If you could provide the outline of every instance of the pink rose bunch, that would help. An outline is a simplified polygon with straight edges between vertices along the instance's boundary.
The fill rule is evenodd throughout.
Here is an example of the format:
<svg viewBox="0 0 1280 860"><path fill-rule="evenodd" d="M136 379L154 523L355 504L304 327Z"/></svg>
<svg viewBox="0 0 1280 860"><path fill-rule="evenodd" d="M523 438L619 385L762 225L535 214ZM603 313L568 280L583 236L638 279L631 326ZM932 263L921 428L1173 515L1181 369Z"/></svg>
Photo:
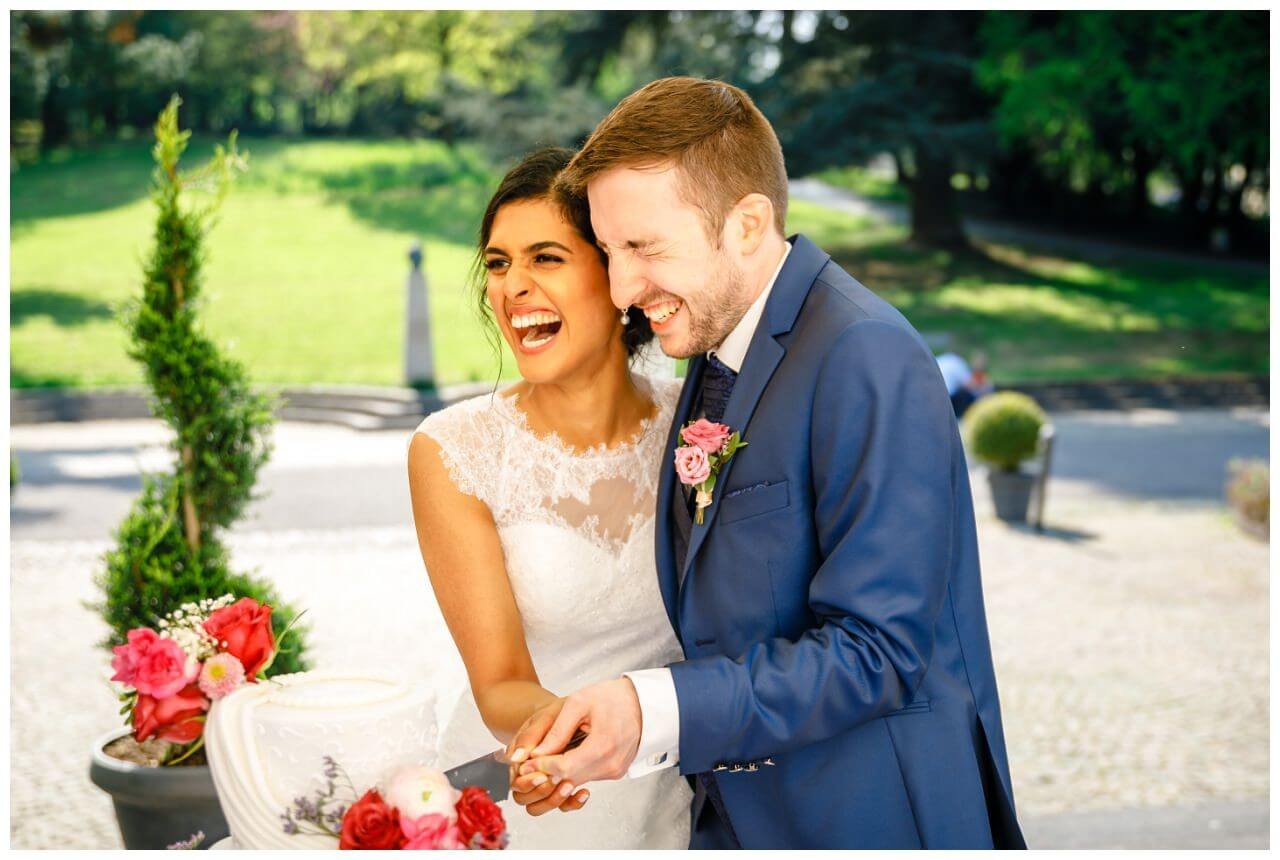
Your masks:
<svg viewBox="0 0 1280 860"><path fill-rule="evenodd" d="M674 451L674 465L678 479L683 484L696 489L696 504L695 523L702 525L704 518L704 510L711 506L716 479L721 469L734 455L739 448L746 447L746 443L741 441L740 436L726 425L700 418L689 423L680 430L680 438L685 444Z"/></svg>
<svg viewBox="0 0 1280 860"><path fill-rule="evenodd" d="M155 737L176 744L190 744L201 739L206 714L212 702L227 695L245 683L256 681L256 675L268 666L275 653L275 640L270 627L271 608L248 597L234 602L231 594L218 599L183 605L160 622L161 633L147 627L128 630L126 643L113 648L112 679L128 687L122 698L135 739L140 743Z"/></svg>

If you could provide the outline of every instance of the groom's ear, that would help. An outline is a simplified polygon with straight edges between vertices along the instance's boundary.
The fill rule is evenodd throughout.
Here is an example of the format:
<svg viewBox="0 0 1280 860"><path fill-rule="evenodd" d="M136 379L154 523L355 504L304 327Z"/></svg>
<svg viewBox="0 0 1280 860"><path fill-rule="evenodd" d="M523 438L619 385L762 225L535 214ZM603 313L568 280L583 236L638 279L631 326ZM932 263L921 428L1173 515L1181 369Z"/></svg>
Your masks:
<svg viewBox="0 0 1280 860"><path fill-rule="evenodd" d="M737 245L743 255L748 256L754 253L760 246L770 231L774 229L774 209L772 201L765 195L760 193L751 193L740 199L735 205L726 221L726 227L730 233L728 238Z"/></svg>

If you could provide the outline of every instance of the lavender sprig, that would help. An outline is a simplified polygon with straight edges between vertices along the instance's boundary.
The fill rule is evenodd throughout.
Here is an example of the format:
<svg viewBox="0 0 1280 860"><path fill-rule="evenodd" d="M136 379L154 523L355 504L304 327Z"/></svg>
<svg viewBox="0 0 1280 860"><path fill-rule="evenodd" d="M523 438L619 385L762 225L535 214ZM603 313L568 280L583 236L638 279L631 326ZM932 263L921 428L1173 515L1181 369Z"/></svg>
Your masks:
<svg viewBox="0 0 1280 860"><path fill-rule="evenodd" d="M313 797L300 796L293 800L293 805L280 815L283 830L288 836L305 832L340 837L342 819L347 809L347 804L340 802L337 796L339 787L338 780L344 781L351 792L353 802L357 793L346 773L331 756L323 756L324 767L323 776L327 779L324 788L316 791Z"/></svg>
<svg viewBox="0 0 1280 860"><path fill-rule="evenodd" d="M167 846L165 850L196 850L206 837L203 831L198 831L185 840L179 841Z"/></svg>

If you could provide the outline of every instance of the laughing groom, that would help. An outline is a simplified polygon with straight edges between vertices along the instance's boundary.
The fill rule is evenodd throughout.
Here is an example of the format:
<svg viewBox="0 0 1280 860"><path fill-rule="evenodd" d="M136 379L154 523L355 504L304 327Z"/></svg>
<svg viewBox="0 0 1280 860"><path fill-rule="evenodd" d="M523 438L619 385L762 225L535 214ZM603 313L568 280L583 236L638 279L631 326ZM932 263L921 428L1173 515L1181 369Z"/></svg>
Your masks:
<svg viewBox="0 0 1280 860"><path fill-rule="evenodd" d="M966 463L947 390L929 347L900 313L850 276L804 235L786 236L787 180L780 145L769 123L742 90L717 81L668 77L628 96L602 121L560 179L564 192L587 195L595 234L607 256L612 296L617 307L648 314L665 354L691 360L666 452L658 498L656 551L661 593L687 659L584 688L535 715L509 747L524 762L574 786L676 766L694 785L692 848L1025 848L1017 823L984 611L974 519ZM703 433L739 433L746 444L720 465L709 499L681 483L676 451L700 440L680 430L699 417ZM589 733L581 747L563 751L579 725Z"/></svg>

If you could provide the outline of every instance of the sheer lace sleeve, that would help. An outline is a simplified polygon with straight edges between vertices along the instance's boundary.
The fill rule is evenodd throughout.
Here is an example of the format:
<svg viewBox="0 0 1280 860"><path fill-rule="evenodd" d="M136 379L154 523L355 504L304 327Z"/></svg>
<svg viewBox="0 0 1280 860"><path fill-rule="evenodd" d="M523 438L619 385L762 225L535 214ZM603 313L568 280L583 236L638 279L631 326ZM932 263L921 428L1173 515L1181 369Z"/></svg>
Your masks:
<svg viewBox="0 0 1280 860"><path fill-rule="evenodd" d="M495 418L490 407L490 395L483 395L459 403L428 415L413 432L429 436L439 445L443 462L452 481L459 491L477 498L491 507L501 459L503 423ZM406 444L412 441L412 433Z"/></svg>

